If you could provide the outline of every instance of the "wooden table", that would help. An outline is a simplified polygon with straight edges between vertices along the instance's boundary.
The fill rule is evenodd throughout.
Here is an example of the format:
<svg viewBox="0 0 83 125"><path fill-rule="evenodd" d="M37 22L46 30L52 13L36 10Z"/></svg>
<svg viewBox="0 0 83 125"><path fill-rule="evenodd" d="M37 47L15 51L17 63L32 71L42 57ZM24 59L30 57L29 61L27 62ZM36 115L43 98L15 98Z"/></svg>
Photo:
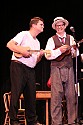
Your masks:
<svg viewBox="0 0 83 125"><path fill-rule="evenodd" d="M45 100L46 102L46 125L49 125L49 111L48 104L49 100L51 97L51 91L36 91L36 99L41 100Z"/></svg>
<svg viewBox="0 0 83 125"><path fill-rule="evenodd" d="M51 97L51 91L36 91L36 99L39 100L45 100L46 102L46 125L49 125L49 110L48 106L49 100ZM23 99L23 94L19 97L22 99Z"/></svg>

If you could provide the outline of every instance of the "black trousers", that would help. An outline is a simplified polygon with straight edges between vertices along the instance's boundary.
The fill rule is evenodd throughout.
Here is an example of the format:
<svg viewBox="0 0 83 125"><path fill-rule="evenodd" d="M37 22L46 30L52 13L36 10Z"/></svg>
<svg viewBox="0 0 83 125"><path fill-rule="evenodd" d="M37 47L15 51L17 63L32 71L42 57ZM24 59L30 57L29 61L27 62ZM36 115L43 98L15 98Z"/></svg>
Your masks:
<svg viewBox="0 0 83 125"><path fill-rule="evenodd" d="M11 86L11 95L10 108L9 113L11 122L12 121L13 121L17 120L18 106L19 98L22 92L24 96L25 110L25 115L27 122L28 125L33 125L36 120L37 120L36 115L36 91L35 76L35 70L32 68L28 67L25 65L21 63L22 64L12 61L10 66L10 70Z"/></svg>

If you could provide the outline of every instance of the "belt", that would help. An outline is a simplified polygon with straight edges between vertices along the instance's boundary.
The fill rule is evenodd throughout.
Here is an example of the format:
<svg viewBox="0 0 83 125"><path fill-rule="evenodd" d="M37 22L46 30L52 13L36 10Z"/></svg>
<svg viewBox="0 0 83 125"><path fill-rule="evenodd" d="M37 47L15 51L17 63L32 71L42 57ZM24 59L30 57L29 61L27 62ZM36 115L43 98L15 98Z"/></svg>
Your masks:
<svg viewBox="0 0 83 125"><path fill-rule="evenodd" d="M14 63L22 64L26 66L26 65L21 62L17 60L11 60L11 62L16 62ZM34 68L32 68L27 66L27 68L31 70L32 69Z"/></svg>
<svg viewBox="0 0 83 125"><path fill-rule="evenodd" d="M23 63L17 60L12 60L10 61L15 62L21 64Z"/></svg>

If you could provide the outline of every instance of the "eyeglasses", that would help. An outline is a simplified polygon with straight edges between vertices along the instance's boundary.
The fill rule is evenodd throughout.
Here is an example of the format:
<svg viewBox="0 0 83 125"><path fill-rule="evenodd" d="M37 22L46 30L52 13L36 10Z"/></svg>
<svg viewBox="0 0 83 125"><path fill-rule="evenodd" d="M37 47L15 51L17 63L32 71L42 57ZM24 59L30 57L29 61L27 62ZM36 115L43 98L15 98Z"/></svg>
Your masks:
<svg viewBox="0 0 83 125"><path fill-rule="evenodd" d="M57 27L61 27L66 25L64 24L60 25L54 25Z"/></svg>

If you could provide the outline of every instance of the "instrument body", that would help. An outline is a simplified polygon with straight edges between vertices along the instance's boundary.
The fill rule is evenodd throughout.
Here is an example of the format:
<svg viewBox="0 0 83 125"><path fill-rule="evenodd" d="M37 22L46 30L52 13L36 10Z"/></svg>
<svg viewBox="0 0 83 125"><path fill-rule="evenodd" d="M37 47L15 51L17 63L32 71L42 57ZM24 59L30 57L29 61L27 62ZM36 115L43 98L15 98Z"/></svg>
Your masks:
<svg viewBox="0 0 83 125"><path fill-rule="evenodd" d="M49 50L42 50L44 49L38 50L31 50L31 48L29 47L24 47L26 48L29 53L30 51L30 54L34 54L32 53L43 51L45 53L51 54L50 53L52 52ZM20 58L24 56L20 53L14 52L14 56L17 58Z"/></svg>
<svg viewBox="0 0 83 125"><path fill-rule="evenodd" d="M72 46L76 51L76 48L80 46L80 42L81 44L83 41L83 39L81 40L76 44L78 45L73 45L69 46L69 44L67 50L58 57L56 59L57 61L61 61L64 57L70 54L71 54L71 50ZM56 47L55 49L57 49Z"/></svg>

